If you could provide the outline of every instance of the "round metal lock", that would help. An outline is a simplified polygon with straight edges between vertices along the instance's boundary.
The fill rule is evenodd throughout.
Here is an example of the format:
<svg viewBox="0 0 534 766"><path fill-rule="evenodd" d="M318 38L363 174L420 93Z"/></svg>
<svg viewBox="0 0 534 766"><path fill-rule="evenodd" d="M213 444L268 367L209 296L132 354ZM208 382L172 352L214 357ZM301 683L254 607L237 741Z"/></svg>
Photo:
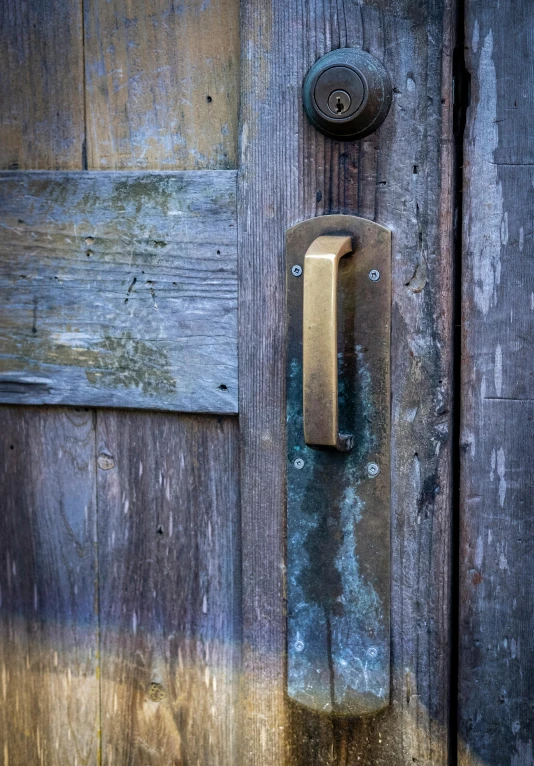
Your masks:
<svg viewBox="0 0 534 766"><path fill-rule="evenodd" d="M388 72L380 61L370 54L355 48L344 48L330 52L317 61L311 68L305 78L303 88L303 98L305 111L311 123L324 134L341 141L360 139L375 131L383 122L389 110L392 96L392 86Z"/></svg>

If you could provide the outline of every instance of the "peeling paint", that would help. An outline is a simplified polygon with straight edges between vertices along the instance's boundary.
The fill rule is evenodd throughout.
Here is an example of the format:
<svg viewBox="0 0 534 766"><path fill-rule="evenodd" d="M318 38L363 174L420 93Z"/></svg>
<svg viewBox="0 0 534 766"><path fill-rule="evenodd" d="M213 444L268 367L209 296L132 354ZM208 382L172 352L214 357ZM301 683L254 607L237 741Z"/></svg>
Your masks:
<svg viewBox="0 0 534 766"><path fill-rule="evenodd" d="M498 397L500 397L502 393L503 369L502 354L502 349L500 344L498 344L495 351L494 372L494 379L496 395Z"/></svg>
<svg viewBox="0 0 534 766"><path fill-rule="evenodd" d="M507 487L507 483L505 479L505 455L502 447L498 449L497 458L497 474L499 478L499 501L501 508L504 506L506 495Z"/></svg>
<svg viewBox="0 0 534 766"><path fill-rule="evenodd" d="M498 169L494 161L494 154L498 146L497 103L497 86L495 66L492 58L493 48L493 33L491 29L486 36L480 53L478 79L480 86L470 138L471 149L468 153L472 176L477 178L477 185L467 198L468 211L466 231L470 234L467 245L472 254L474 278L474 297L477 308L486 316L497 301L497 289L500 283L501 275L500 244L504 235L507 239L507 224L504 214L502 185L498 177ZM476 189L483 190L483 198L478 197Z"/></svg>

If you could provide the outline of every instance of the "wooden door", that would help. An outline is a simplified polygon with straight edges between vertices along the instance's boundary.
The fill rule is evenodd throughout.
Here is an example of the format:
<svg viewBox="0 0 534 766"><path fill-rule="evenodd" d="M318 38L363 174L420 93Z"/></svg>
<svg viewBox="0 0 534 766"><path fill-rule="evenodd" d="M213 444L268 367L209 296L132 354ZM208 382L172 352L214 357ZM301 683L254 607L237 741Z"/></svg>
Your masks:
<svg viewBox="0 0 534 766"><path fill-rule="evenodd" d="M2 764L117 764L221 766L402 765L526 766L533 763L530 523L529 399L530 235L528 212L512 201L529 198L530 18L526 2L514 16L496 1L408 0L182 0L3 1L1 5L0 169L0 454L0 626L1 660L0 724ZM359 215L388 227L393 234L391 528L391 701L383 713L357 718L314 714L289 700L286 693L285 537L285 231L302 220L331 213ZM302 107L301 81L322 54L339 47L362 47L383 61L393 81L393 107L379 131L356 143L326 139L307 122ZM462 340L459 298L463 289Z"/></svg>

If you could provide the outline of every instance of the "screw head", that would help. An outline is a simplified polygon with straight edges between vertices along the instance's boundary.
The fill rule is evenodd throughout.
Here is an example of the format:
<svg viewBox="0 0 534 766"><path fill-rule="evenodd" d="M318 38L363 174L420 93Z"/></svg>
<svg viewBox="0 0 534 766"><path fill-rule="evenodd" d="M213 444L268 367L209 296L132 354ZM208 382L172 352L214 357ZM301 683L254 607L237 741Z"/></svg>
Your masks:
<svg viewBox="0 0 534 766"><path fill-rule="evenodd" d="M380 279L380 273L377 269L373 269L369 272L368 276L371 281L376 282Z"/></svg>
<svg viewBox="0 0 534 766"><path fill-rule="evenodd" d="M367 649L367 654L372 658L376 658L378 654L378 652L377 648L372 646Z"/></svg>
<svg viewBox="0 0 534 766"><path fill-rule="evenodd" d="M367 464L367 472L368 476L373 478L377 476L380 472L380 468L379 467L376 463L372 462L371 462Z"/></svg>
<svg viewBox="0 0 534 766"><path fill-rule="evenodd" d="M300 640L295 641L295 643L294 645L295 651L299 652L303 651L304 647L304 645L303 641L299 639Z"/></svg>
<svg viewBox="0 0 534 766"><path fill-rule="evenodd" d="M301 470L304 466L304 460L301 458L296 458L293 462L293 464L296 469Z"/></svg>
<svg viewBox="0 0 534 766"><path fill-rule="evenodd" d="M302 272L302 270L301 266L297 265L294 265L291 270L293 276L297 277L301 276Z"/></svg>

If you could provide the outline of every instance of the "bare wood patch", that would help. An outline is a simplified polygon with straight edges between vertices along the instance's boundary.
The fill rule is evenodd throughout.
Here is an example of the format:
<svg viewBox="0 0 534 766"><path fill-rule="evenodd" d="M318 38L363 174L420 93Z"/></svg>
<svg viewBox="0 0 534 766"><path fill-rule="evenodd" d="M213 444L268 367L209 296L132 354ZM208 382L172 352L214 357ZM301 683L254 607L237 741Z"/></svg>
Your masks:
<svg viewBox="0 0 534 766"><path fill-rule="evenodd" d="M175 4L160 0L91 0L85 4L85 33L86 103L89 167L96 169L223 169L236 167L239 59L239 3L234 0L189 0Z"/></svg>

